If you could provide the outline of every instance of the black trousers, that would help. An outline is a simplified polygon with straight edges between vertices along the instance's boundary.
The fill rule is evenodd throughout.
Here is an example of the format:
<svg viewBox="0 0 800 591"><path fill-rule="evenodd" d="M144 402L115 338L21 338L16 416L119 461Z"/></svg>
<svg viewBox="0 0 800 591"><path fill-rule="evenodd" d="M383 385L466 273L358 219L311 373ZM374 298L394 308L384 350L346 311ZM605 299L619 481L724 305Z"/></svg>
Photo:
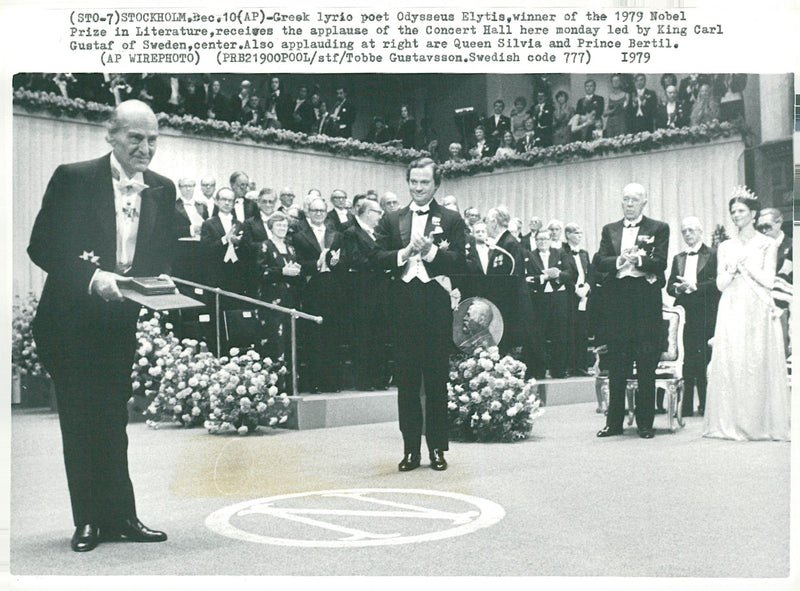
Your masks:
<svg viewBox="0 0 800 591"><path fill-rule="evenodd" d="M423 389L425 394L425 428L426 442L429 450L438 449L443 451L448 449L447 396L447 383L449 375L449 356L454 347L452 340L452 316L449 293L436 280L425 284L414 278L409 284L398 280L396 291L397 332L396 347L396 373L398 389L399 426L403 436L405 452L419 453L423 424L423 414L420 394Z"/></svg>

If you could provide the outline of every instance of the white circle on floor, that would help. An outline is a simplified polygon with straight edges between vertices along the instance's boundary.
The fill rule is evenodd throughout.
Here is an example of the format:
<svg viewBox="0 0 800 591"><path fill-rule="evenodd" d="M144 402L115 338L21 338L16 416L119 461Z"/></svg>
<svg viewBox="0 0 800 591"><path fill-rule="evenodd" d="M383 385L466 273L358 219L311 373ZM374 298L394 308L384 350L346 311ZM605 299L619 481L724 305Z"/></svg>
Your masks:
<svg viewBox="0 0 800 591"><path fill-rule="evenodd" d="M206 526L216 533L236 540L272 545L335 548L392 545L426 542L464 535L495 524L505 516L504 508L492 501L459 493L419 489L362 488L295 493L251 500L219 509L206 518Z"/></svg>

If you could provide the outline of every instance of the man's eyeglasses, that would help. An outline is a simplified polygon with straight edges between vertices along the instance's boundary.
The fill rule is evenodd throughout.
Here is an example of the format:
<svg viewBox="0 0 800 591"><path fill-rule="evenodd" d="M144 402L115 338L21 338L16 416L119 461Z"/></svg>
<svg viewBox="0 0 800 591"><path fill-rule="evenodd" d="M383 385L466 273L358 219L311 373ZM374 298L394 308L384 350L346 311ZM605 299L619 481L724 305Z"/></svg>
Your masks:
<svg viewBox="0 0 800 591"><path fill-rule="evenodd" d="M761 223L763 224L758 224L756 227L757 230L761 232L768 231L774 228L774 224L765 223Z"/></svg>
<svg viewBox="0 0 800 591"><path fill-rule="evenodd" d="M309 211L311 213L323 213L327 211L326 209L318 208L310 208Z"/></svg>

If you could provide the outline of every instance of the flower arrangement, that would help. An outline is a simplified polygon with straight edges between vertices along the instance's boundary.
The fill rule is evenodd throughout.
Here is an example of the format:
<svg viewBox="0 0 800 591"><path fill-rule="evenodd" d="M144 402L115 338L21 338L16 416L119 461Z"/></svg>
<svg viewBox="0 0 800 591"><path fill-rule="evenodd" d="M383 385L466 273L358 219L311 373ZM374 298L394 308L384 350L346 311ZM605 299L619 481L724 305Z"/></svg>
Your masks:
<svg viewBox="0 0 800 591"><path fill-rule="evenodd" d="M166 323L162 329L162 316L157 312L151 314L148 310L142 308L137 324L137 331L136 336L138 344L131 373L132 387L133 394L149 397L153 396L158 392L163 374L163 349L174 345L178 342L171 332L164 334L164 329L172 329L171 325Z"/></svg>
<svg viewBox="0 0 800 591"><path fill-rule="evenodd" d="M256 351L250 350L240 355L237 349L231 349L231 358L223 357L219 359L219 368L210 376L208 388L210 411L208 419L203 423L211 434L235 429L241 436L253 431L260 425L273 426L285 423L289 417L289 399L285 392L280 392L277 384L280 376L286 373L285 365L279 362L274 362L268 357L262 359Z"/></svg>
<svg viewBox="0 0 800 591"><path fill-rule="evenodd" d="M38 299L34 293L30 293L26 298L16 297L16 301L13 306L12 321L12 364L15 370L19 375L37 377L49 377L37 354L37 350L32 331L32 324L38 303Z"/></svg>
<svg viewBox="0 0 800 591"><path fill-rule="evenodd" d="M535 379L524 380L526 365L508 355L501 359L497 346L486 348L477 347L471 356L451 357L450 378L448 385L448 412L453 438L468 441L501 441L508 442L526 439L529 435L535 418L543 413L535 388Z"/></svg>

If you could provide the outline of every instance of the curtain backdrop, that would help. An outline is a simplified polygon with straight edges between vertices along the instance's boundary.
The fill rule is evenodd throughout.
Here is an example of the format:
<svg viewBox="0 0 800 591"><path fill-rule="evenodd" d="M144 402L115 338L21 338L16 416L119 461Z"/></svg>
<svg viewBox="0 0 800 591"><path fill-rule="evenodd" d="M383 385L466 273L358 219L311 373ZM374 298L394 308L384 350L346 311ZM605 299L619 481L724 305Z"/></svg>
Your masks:
<svg viewBox="0 0 800 591"><path fill-rule="evenodd" d="M587 250L593 255L598 246L602 225L621 217L621 188L630 181L641 182L651 192L645 214L668 222L671 226L670 257L681 248L679 225L682 218L692 214L700 218L706 230L707 242L715 224L722 223L731 230L726 204L733 185L743 184L743 141L734 139L643 154L604 157L493 173L443 181L437 197L455 194L462 209L473 204L484 214L493 205L505 204L514 216L522 217L526 227L530 216L580 223L584 230ZM337 187L351 195L371 189L397 192L402 204L408 200L403 165L376 162L367 159L338 157L317 152L256 145L250 142L199 138L163 129L152 168L176 181L184 176L196 179L198 195L200 176L215 176L218 188L227 185L231 171L244 170L259 187L292 187L298 203L309 189L317 187L326 196ZM34 115L15 110L13 118L13 294L18 295L40 291L45 275L29 261L26 252L30 232L48 180L59 164L95 158L108 151L103 125Z"/></svg>

